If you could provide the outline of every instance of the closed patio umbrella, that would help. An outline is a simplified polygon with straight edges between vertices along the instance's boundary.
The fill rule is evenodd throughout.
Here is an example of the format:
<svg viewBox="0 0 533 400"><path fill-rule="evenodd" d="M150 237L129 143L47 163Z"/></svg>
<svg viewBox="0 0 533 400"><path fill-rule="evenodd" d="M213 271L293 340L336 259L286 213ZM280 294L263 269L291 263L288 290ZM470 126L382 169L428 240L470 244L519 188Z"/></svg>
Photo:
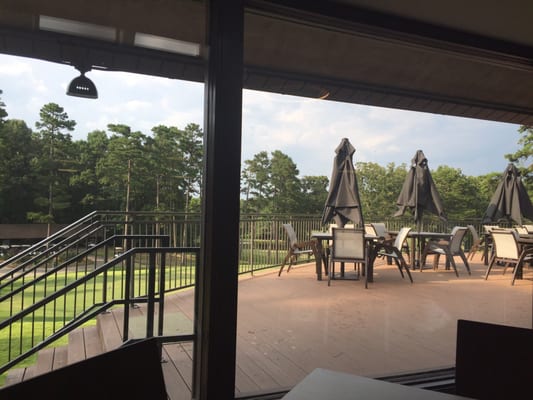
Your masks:
<svg viewBox="0 0 533 400"><path fill-rule="evenodd" d="M436 215L446 222L446 217L441 199L428 167L426 158L422 150L418 150L411 162L411 167L405 180L398 198L397 203L398 209L394 216L402 216L406 210L410 210L413 214L416 225L416 231L420 233L423 214L425 212L429 212ZM421 239L419 235L417 246L417 251L413 265L415 267L419 265L421 250Z"/></svg>
<svg viewBox="0 0 533 400"><path fill-rule="evenodd" d="M441 199L431 175L427 163L428 161L422 150L418 150L411 162L411 167L405 180L401 191L397 200L398 211L393 216L402 216L408 208L411 212L417 225L417 230L419 230L424 212L429 212L434 214L446 222L446 217Z"/></svg>
<svg viewBox="0 0 533 400"><path fill-rule="evenodd" d="M338 226L342 227L347 223L351 221L355 225L363 226L363 218L355 170L353 162L353 156L355 149L347 138L343 138L335 151L336 153L334 160L333 170L329 187L329 191L322 217L322 224L325 225L333 219Z"/></svg>
<svg viewBox="0 0 533 400"><path fill-rule="evenodd" d="M500 221L508 221L512 220L517 224L522 225L522 216L533 221L533 206L529 196L520 176L520 172L513 163L510 163L505 170L491 199L481 223L496 223Z"/></svg>

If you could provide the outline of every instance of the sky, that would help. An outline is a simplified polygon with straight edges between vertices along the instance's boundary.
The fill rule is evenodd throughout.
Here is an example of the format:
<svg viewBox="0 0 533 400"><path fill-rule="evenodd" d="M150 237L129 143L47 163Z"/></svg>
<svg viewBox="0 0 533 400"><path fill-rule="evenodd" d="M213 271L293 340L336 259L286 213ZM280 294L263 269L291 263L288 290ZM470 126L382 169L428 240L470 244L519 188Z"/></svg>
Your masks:
<svg viewBox="0 0 533 400"><path fill-rule="evenodd" d="M442 165L460 169L465 175L476 176L493 172L502 173L508 163L504 156L519 149L519 125L359 105L246 90L243 96L242 160L252 159L259 152L280 150L294 161L302 176L331 176L335 149L343 138L348 138L355 148L354 162L372 162L385 166L390 163L408 165L418 149L424 150L431 171ZM86 139L88 133L96 129L104 130L109 123L125 124L148 135L153 127L161 124L183 128L191 122L203 126L203 84L128 73L92 70L86 74L97 86L99 99L85 99L65 95L68 83L80 73L71 66L0 54L0 90L10 119L23 119L33 130L42 106L50 102L58 103L77 125L71 134L74 140Z"/></svg>

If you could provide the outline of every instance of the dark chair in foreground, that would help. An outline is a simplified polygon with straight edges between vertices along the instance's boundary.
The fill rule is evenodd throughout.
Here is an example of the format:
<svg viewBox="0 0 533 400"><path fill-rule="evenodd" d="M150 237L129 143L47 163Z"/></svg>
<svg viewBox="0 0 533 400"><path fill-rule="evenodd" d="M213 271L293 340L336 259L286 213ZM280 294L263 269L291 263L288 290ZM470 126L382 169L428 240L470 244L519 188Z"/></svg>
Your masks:
<svg viewBox="0 0 533 400"><path fill-rule="evenodd" d="M308 241L299 241L295 232L291 224L283 224L283 228L284 228L288 236L289 242L289 247L287 255L286 255L278 273L278 276L280 276L283 270L286 263L288 262L287 273L294 262L295 264L299 255L306 254L309 258L313 253L313 246L314 244L312 240Z"/></svg>
<svg viewBox="0 0 533 400"><path fill-rule="evenodd" d="M402 227L395 238L384 239L382 242L377 245L378 249L377 252L376 257L384 257L393 259L398 268L403 279L404 275L403 271L405 270L409 278L411 283L413 282L412 277L409 270L402 253L403 242L404 243L411 228L409 227Z"/></svg>
<svg viewBox="0 0 533 400"><path fill-rule="evenodd" d="M533 259L533 248L529 247L521 249L517 239L517 234L510 229L506 230L492 230L491 235L494 251L486 271L485 280L487 280L490 273L495 264L504 266L503 272L504 274L509 266L513 266L513 277L510 284L514 285L515 279L521 275L524 262L531 262Z"/></svg>
<svg viewBox="0 0 533 400"><path fill-rule="evenodd" d="M421 258L421 265L424 266L427 255L434 255L434 269L438 268L439 259L441 255L445 255L447 261L453 268L457 277L459 276L454 258L456 256L460 256L469 275L471 274L469 264L462 247L462 242L468 229L469 228L457 226L452 229L451 235L449 240L430 240L425 246Z"/></svg>
<svg viewBox="0 0 533 400"><path fill-rule="evenodd" d="M530 366L533 362L533 330L529 329L465 320L458 320L456 348L456 394L482 400L521 399L533 398L533 370Z"/></svg>
<svg viewBox="0 0 533 400"><path fill-rule="evenodd" d="M331 283L331 280L340 279L347 279L358 280L360 276L360 265L362 264L366 270L368 260L367 253L367 249L364 237L365 233L363 229L347 228L332 228L333 237L331 249L330 262L328 277L328 287ZM344 263L354 263L355 275L347 275L343 268ZM339 274L335 274L335 262L340 262L342 266ZM365 277L365 287L367 287L367 282ZM367 275L365 270L364 277Z"/></svg>
<svg viewBox="0 0 533 400"><path fill-rule="evenodd" d="M84 360L0 389L0 399L13 400L40 399L67 400L123 399L140 400L152 399L157 400L168 400L161 363L161 350L156 338L152 338L133 343L88 359Z"/></svg>

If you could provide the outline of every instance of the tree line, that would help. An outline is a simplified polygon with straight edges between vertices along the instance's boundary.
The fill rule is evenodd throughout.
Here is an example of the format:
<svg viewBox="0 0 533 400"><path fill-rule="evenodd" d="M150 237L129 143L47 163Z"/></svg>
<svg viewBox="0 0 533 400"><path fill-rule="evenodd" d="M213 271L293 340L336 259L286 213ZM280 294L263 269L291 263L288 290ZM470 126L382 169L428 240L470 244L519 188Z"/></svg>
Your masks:
<svg viewBox="0 0 533 400"><path fill-rule="evenodd" d="M150 134L132 130L129 126L121 124L108 124L106 129L89 132L85 140L73 140L71 133L77 125L59 104L49 103L40 108L39 119L32 130L23 120L8 119L5 103L0 101L0 223L69 223L95 210L148 211L175 211L198 212L200 208L203 156L203 133L198 124L190 123L184 128L160 125L152 128ZM321 214L327 195L329 180L326 176L301 176L297 167L291 157L278 150L270 152L262 151L243 163L241 182L241 209L243 213L262 213ZM432 174L449 217L454 219L481 218L500 177L501 171L475 177L463 175L462 170L440 165ZM391 217L396 209L395 203L409 167L405 164L397 165L393 163L383 166L369 162L357 162L356 169L364 215L366 220L381 220ZM509 161L526 162L533 152L533 132L531 127L521 127L519 131L521 148L517 153L504 155ZM531 185L528 167L522 169L526 184Z"/></svg>

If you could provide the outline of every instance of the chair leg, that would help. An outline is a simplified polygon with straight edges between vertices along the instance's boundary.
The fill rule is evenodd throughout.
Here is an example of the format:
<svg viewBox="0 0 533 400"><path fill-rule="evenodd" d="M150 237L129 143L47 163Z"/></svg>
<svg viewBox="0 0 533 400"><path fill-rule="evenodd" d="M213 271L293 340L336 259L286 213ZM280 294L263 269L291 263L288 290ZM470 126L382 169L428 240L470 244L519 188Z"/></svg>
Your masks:
<svg viewBox="0 0 533 400"><path fill-rule="evenodd" d="M495 257L493 256L490 261L485 275L485 280L487 280L491 269L492 269L493 265L495 262Z"/></svg>
<svg viewBox="0 0 533 400"><path fill-rule="evenodd" d="M333 259L330 263L328 270L328 286L330 286L331 281L332 277L334 274L334 262Z"/></svg>
<svg viewBox="0 0 533 400"><path fill-rule="evenodd" d="M368 273L367 275L368 267L368 260L367 258L367 262L365 262L364 266L363 271L365 278L365 289L368 289Z"/></svg>
<svg viewBox="0 0 533 400"><path fill-rule="evenodd" d="M286 255L278 273L278 277L281 276L282 270L283 272L284 267L288 260L291 255L290 253Z"/></svg>
<svg viewBox="0 0 533 400"><path fill-rule="evenodd" d="M465 252L460 251L459 256L460 254L461 259L462 259L465 266L469 275L471 275L471 271L469 265L468 260L464 253Z"/></svg>
<svg viewBox="0 0 533 400"><path fill-rule="evenodd" d="M413 280L411 274L407 265L404 260L403 264L403 268L404 267L407 274L409 278L411 284L412 282L413 284Z"/></svg>
<svg viewBox="0 0 533 400"><path fill-rule="evenodd" d="M404 274L403 273L401 264L399 259L395 257L394 260L396 265L399 270L400 274L401 274L402 278L404 278Z"/></svg>
<svg viewBox="0 0 533 400"><path fill-rule="evenodd" d="M453 268L455 273L458 278L459 276L454 258L454 256L450 253L452 252L446 251L446 258L449 262Z"/></svg>
<svg viewBox="0 0 533 400"><path fill-rule="evenodd" d="M513 273L512 282L511 280L511 285L514 285L515 281L516 278L522 276L523 268L523 264L526 254L525 250L520 256L516 265L515 266Z"/></svg>
<svg viewBox="0 0 533 400"><path fill-rule="evenodd" d="M479 245L475 244L473 244L470 249L467 258L469 260L473 260L473 259L475 255L479 250ZM483 254L482 256L482 262L483 260Z"/></svg>
<svg viewBox="0 0 533 400"><path fill-rule="evenodd" d="M403 279L404 277L404 273L403 275L402 269L405 269L405 271L407 274L411 283L413 283L413 280L410 272L405 261L405 260L401 254L398 261L397 259L398 266Z"/></svg>
<svg viewBox="0 0 533 400"><path fill-rule="evenodd" d="M287 274L290 270L292 265L296 263L297 259L297 256L293 254L290 258L289 260L289 264L287 268Z"/></svg>
<svg viewBox="0 0 533 400"><path fill-rule="evenodd" d="M282 275L281 274L288 261L289 263L289 264L287 268L287 273L288 273L292 264L293 256L292 252L289 252L285 257L283 262L278 273L278 277Z"/></svg>

